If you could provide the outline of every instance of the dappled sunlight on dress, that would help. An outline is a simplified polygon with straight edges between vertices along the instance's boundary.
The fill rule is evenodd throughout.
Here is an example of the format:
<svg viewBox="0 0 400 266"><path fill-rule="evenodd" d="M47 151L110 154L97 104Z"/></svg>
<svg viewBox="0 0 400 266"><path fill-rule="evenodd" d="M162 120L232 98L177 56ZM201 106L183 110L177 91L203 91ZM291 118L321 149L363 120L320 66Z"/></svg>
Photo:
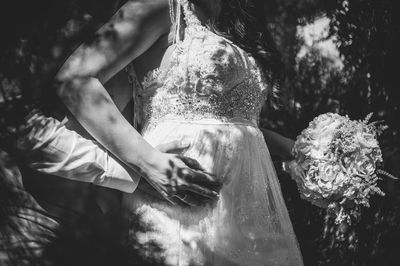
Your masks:
<svg viewBox="0 0 400 266"><path fill-rule="evenodd" d="M240 48L202 26L184 1L183 5L186 23L185 39L177 43L171 61L171 66L163 73L159 73L144 81L144 88L147 92L143 103L144 109L145 127L142 133L145 139L154 146L179 140L191 143L183 155L197 159L205 169L223 180L223 185L218 202L213 206L190 208L175 206L138 190L124 198L124 203L131 211L141 215L141 223L151 230L147 232L133 232L143 245L157 244L162 248L161 255L169 265L302 265L302 259L284 201L274 167L262 133L257 126L260 110L266 99L268 88L264 77L255 60ZM145 250L145 256L155 255Z"/></svg>

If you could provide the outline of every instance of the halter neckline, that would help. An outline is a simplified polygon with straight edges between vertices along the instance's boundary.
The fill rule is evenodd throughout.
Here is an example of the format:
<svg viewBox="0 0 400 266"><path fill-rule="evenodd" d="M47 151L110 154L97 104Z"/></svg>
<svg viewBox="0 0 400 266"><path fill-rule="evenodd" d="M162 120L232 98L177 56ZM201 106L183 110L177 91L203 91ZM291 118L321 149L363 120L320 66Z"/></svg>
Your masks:
<svg viewBox="0 0 400 266"><path fill-rule="evenodd" d="M195 28L197 30L204 27L199 19L195 14L191 8L188 0L169 0L170 14L171 23L175 23L175 32L174 43L178 43L182 41L180 34L181 28L182 13L186 26L185 31L185 35ZM173 4L176 2L176 5Z"/></svg>

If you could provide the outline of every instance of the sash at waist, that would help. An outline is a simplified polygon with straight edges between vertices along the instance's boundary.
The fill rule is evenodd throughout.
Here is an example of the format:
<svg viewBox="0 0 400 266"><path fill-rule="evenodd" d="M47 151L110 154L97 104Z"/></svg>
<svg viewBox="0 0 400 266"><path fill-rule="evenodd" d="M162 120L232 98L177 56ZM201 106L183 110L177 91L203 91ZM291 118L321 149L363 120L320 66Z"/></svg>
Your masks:
<svg viewBox="0 0 400 266"><path fill-rule="evenodd" d="M258 128L257 122L252 120L249 120L244 118L236 117L238 118L233 118L215 119L211 118L203 119L189 120L173 118L167 118L160 121L156 124L159 125L165 123L178 123L183 124L204 125L238 125L249 126L253 127Z"/></svg>

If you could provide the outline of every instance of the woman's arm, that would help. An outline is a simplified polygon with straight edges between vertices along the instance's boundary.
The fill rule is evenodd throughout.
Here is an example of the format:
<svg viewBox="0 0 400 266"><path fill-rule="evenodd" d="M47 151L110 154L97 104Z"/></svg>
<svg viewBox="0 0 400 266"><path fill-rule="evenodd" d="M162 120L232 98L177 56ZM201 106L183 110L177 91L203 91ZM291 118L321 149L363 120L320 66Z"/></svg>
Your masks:
<svg viewBox="0 0 400 266"><path fill-rule="evenodd" d="M108 23L103 26L96 34L96 38L91 44L83 44L69 57L60 70L56 77L58 84L58 94L75 117L94 138L123 161L142 168L157 155L154 148L149 145L124 118L113 102L103 85L106 81L152 45L162 34L169 30L168 0L133 0L127 2Z"/></svg>
<svg viewBox="0 0 400 266"><path fill-rule="evenodd" d="M175 155L163 153L157 150L144 140L140 135L123 117L102 84L148 48L163 34L170 29L169 9L167 0L131 0L125 4L111 20L98 31L96 39L90 44L83 44L75 51L62 67L56 77L58 83L58 94L75 117L93 137L128 166L135 169L164 196L169 199L179 190L191 191L201 195L205 198L216 198L216 193L207 187L216 189L220 185L215 183L212 177L200 171L198 165L189 160L185 160ZM203 187L197 185L202 183Z"/></svg>
<svg viewBox="0 0 400 266"><path fill-rule="evenodd" d="M292 149L294 144L294 140L285 137L277 133L267 129L263 128L260 129L263 133L266 142L271 153L272 154L278 156L284 160L291 160L293 156L292 153Z"/></svg>

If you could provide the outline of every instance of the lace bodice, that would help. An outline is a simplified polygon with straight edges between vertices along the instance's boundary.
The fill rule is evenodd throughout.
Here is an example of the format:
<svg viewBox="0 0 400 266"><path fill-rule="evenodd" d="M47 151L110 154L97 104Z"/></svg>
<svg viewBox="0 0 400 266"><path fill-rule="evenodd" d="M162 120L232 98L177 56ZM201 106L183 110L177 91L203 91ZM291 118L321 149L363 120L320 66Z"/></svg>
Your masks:
<svg viewBox="0 0 400 266"><path fill-rule="evenodd" d="M245 119L257 123L260 110L266 98L267 86L262 73L253 57L227 39L215 34L202 25L195 15L190 10L186 0L182 2L186 25L184 39L176 43L169 67L164 71L155 70L142 83L145 93L143 97L145 124L153 126L166 119L181 120L216 119L223 121L235 119Z"/></svg>

